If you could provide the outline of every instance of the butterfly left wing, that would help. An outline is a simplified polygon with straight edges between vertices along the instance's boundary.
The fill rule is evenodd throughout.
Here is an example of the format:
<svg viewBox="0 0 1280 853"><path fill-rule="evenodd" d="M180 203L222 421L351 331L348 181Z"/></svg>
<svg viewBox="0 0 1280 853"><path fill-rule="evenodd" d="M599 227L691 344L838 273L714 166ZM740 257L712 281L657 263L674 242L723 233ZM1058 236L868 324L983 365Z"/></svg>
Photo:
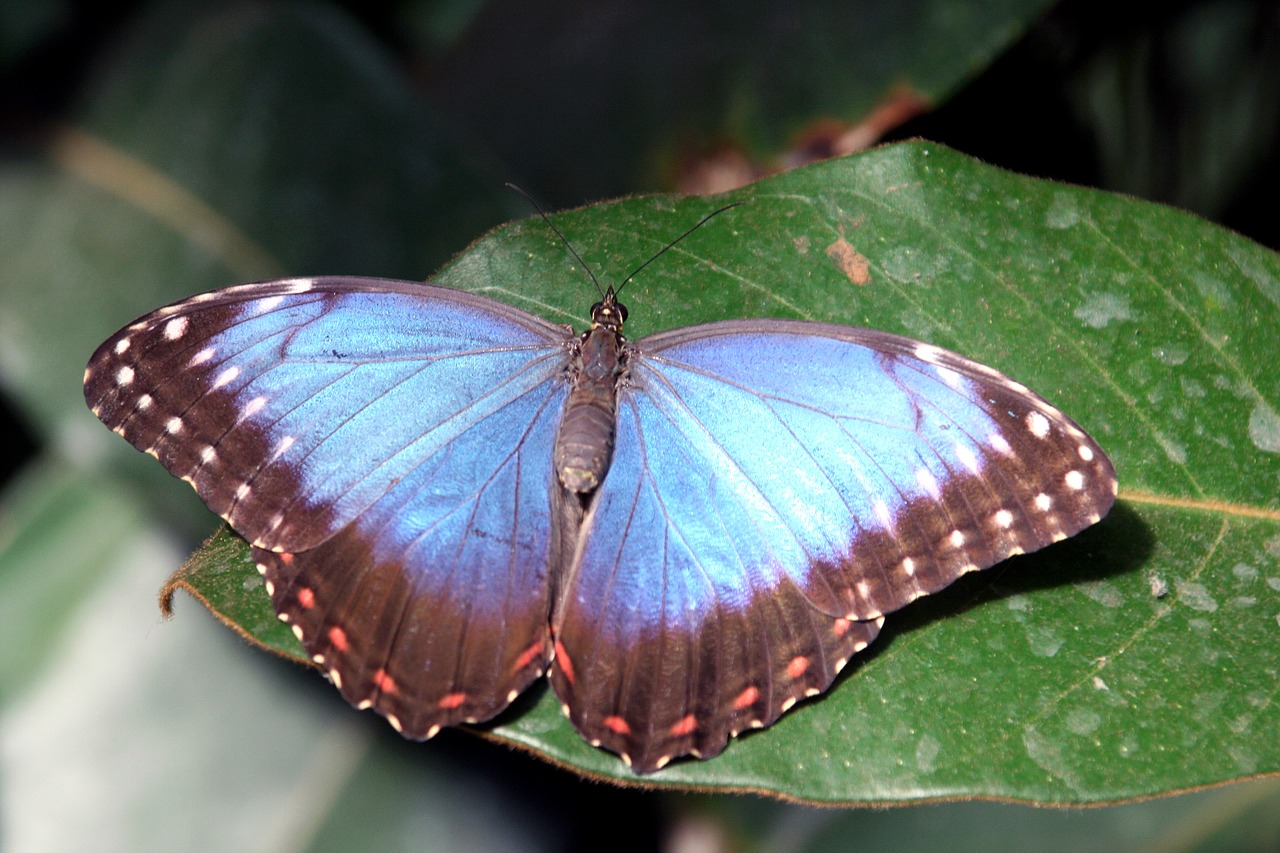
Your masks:
<svg viewBox="0 0 1280 853"><path fill-rule="evenodd" d="M278 612L353 704L375 707L409 736L427 737L446 724L490 718L544 671L549 652L547 555L550 535L551 444L565 396L566 334L561 328L511 307L465 293L408 282L331 278L268 282L211 292L158 310L117 333L97 350L85 373L85 400L102 421L190 484L207 504L252 544Z"/></svg>
<svg viewBox="0 0 1280 853"><path fill-rule="evenodd" d="M590 741L620 753L639 772L653 771L681 754L711 757L743 729L769 725L799 699L825 690L843 665L875 637L884 615L964 574L1071 535L1105 515L1115 496L1115 476L1106 455L1082 430L1041 398L996 371L938 348L880 332L789 321L741 321L676 330L639 341L629 354L629 376L619 394L618 430L613 465L587 512L576 556L558 595L552 623L557 655L550 675L575 724Z"/></svg>

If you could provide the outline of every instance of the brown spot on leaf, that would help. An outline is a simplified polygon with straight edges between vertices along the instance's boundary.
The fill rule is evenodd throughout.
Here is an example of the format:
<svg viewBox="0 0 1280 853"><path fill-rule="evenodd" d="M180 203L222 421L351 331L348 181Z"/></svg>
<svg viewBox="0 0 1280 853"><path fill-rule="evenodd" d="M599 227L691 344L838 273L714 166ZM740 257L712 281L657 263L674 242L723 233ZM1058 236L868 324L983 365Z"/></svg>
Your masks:
<svg viewBox="0 0 1280 853"><path fill-rule="evenodd" d="M860 286L865 285L870 281L869 260L857 251L845 238L842 232L837 240L827 247L826 254L852 283Z"/></svg>

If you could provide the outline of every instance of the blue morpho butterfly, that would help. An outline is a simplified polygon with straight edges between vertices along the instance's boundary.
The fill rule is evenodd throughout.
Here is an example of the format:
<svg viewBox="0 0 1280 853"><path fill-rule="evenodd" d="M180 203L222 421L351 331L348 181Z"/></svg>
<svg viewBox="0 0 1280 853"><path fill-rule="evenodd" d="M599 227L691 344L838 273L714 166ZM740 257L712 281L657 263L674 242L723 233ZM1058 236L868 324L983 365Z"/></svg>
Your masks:
<svg viewBox="0 0 1280 853"><path fill-rule="evenodd" d="M995 370L932 345L877 331L790 319L729 320L663 332L631 343L621 334L626 311L611 286L592 309L590 330L579 334L508 305L469 293L403 281L332 277L267 281L208 292L151 312L111 337L93 355L85 374L85 398L99 419L183 479L251 545L276 611L351 703L378 711L408 738L428 739L445 726L490 719L546 671L573 724L590 743L619 753L636 772L652 772L678 756L716 756L736 732L768 726L799 700L825 691L846 662L875 638L887 614L969 572L1065 538L1098 521L1113 504L1117 481L1107 455L1077 425L1038 395Z"/></svg>

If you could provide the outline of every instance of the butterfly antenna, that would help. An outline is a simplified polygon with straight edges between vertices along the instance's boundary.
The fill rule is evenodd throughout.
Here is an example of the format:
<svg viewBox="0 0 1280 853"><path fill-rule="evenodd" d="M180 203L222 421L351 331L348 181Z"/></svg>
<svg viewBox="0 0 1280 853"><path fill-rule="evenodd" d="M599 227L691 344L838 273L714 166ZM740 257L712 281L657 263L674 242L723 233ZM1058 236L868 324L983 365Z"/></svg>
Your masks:
<svg viewBox="0 0 1280 853"><path fill-rule="evenodd" d="M604 297L605 292L594 273L564 235L554 224L546 213L531 195L513 183L507 182L506 186L522 195L561 241L591 279L601 297Z"/></svg>
<svg viewBox="0 0 1280 853"><path fill-rule="evenodd" d="M643 263L621 281L614 291L615 293L620 292L622 288L645 268L706 223L714 217L728 210L744 204L744 202L735 202L713 211L705 216L682 234L673 240Z"/></svg>

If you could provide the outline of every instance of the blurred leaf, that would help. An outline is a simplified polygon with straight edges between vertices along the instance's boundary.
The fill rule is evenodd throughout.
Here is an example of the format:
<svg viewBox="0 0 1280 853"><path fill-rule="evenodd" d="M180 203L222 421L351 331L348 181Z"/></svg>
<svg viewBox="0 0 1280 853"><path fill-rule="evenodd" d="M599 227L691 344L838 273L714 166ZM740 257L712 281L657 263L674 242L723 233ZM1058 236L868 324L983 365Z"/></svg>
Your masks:
<svg viewBox="0 0 1280 853"><path fill-rule="evenodd" d="M1170 208L1005 173L933 144L896 145L780 175L719 199L634 198L559 215L556 222L604 281L616 281L716 204L747 200L679 245L626 289L632 338L675 326L728 317L773 316L831 320L903 333L962 352L1022 380L1068 411L1110 451L1122 481L1121 501L1107 520L1074 539L965 580L890 617L882 636L825 696L794 710L768 731L746 736L715 760L680 762L644 780L653 784L766 792L820 802L886 802L980 796L1048 803L1100 802L1177 791L1280 770L1275 674L1280 668L1280 383L1268 356L1280 331L1280 257L1230 233ZM438 280L508 301L558 321L584 320L592 292L544 225L532 219L497 230L451 264ZM591 748L572 731L544 686L523 697L491 733L588 774L636 782L616 757ZM868 260L866 281L841 264L851 249ZM239 606L198 587L216 610Z"/></svg>
<svg viewBox="0 0 1280 853"><path fill-rule="evenodd" d="M1020 804L987 802L945 802L918 809L819 809L767 803L757 798L727 797L681 798L696 805L688 820L721 826L727 838L738 842L737 848L724 845L724 849L790 850L807 853L835 853L855 848L887 853L928 850L962 851L1035 850L1039 853L1151 853L1156 850L1183 853L1271 853L1280 848L1280 779L1273 778L1106 808L1072 809L1029 808Z"/></svg>
<svg viewBox="0 0 1280 853"><path fill-rule="evenodd" d="M131 503L119 499L115 484L106 479L90 480L67 467L45 460L31 466L4 491L0 514L0 623L7 638L5 655L0 656L0 696L15 696L33 676L47 666L58 650L58 641L82 605L101 581L105 564L137 529L142 517Z"/></svg>
<svg viewBox="0 0 1280 853"><path fill-rule="evenodd" d="M143 311L194 292L249 279L323 271L423 279L477 235L524 206L484 171L476 153L428 110L377 47L331 8L306 3L233 5L205 11L186 3L163 4L106 58L100 78L72 122L53 133L47 147L48 163L8 162L0 173L0 257L6 258L6 274L0 282L0 368L17 395L44 427L65 428L84 414L79 386L84 364L99 341Z"/></svg>
<svg viewBox="0 0 1280 853"><path fill-rule="evenodd" d="M812 132L827 137L832 125L852 131L883 107L899 101L906 113L942 100L982 70L1052 4L1047 0L910 0L891 4L874 0L809 0L779 5L765 0L731 3L579 1L533 5L512 0L496 0L480 12L431 80L438 101L493 143L500 157L557 204L650 188L670 188L686 160L707 155L722 143L758 164L785 162ZM419 2L408 8L435 8L435 3ZM426 53L436 52L434 40L428 39Z"/></svg>
<svg viewBox="0 0 1280 853"><path fill-rule="evenodd" d="M0 4L0 69L18 60L42 39L48 37L53 30L67 18L69 11L67 0L29 0L29 2Z"/></svg>
<svg viewBox="0 0 1280 853"><path fill-rule="evenodd" d="M1085 54L1065 69L1072 106L1095 140L1104 186L1217 217L1272 160L1280 140L1280 17L1269 3L1207 2L1125 9L1131 18L1100 34L1095 19L1076 20L1077 29L1067 37L1075 49Z"/></svg>

